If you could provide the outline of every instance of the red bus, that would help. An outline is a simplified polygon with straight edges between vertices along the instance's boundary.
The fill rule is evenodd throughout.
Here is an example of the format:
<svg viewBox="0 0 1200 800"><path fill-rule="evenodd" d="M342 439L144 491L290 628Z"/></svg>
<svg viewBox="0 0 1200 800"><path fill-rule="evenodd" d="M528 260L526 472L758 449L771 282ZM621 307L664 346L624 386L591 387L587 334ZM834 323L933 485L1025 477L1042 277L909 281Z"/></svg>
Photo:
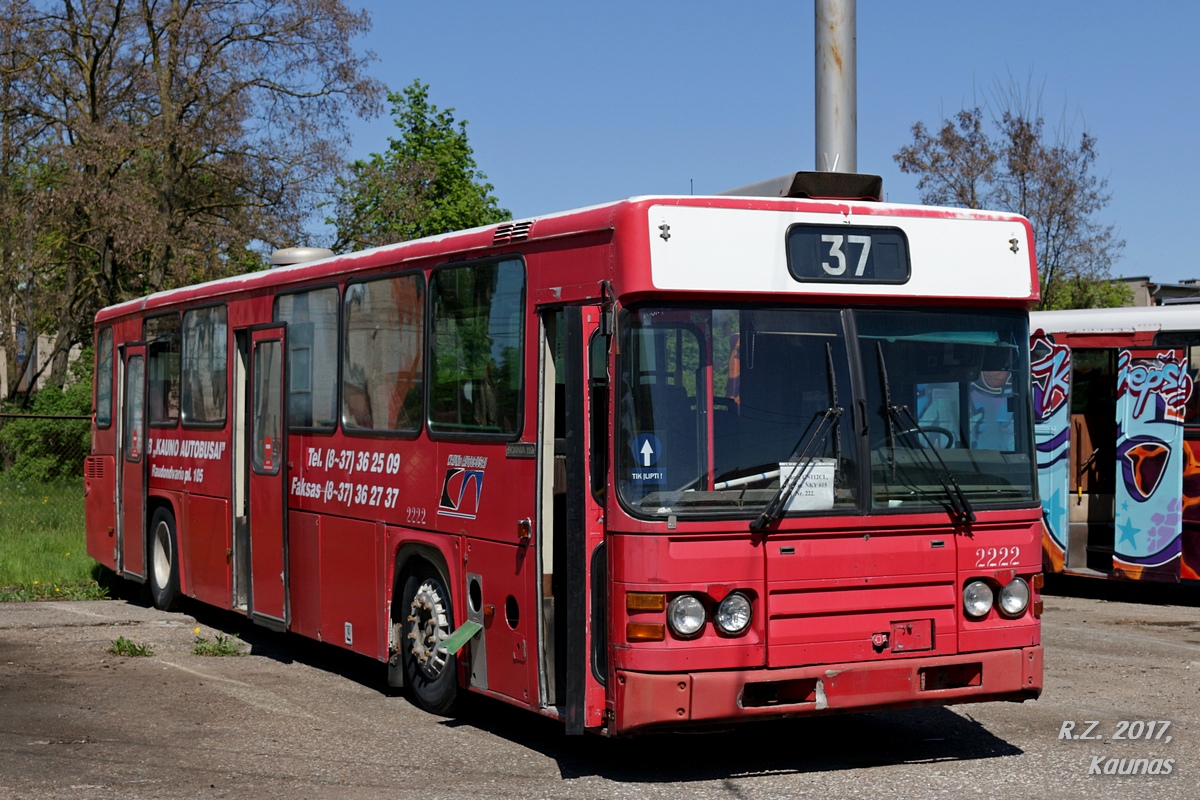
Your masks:
<svg viewBox="0 0 1200 800"><path fill-rule="evenodd" d="M448 713L463 691L477 692L563 721L567 732L618 734L788 715L1037 697L1042 687L1040 514L1030 407L1028 312L1038 288L1031 227L1016 215L886 204L870 199L812 199L802 174L779 189L757 185L717 197L647 197L397 244L173 290L103 309L95 319L97 370L93 448L86 465L88 553L123 577L148 584L157 607L184 596L387 662L388 678L427 710Z"/></svg>

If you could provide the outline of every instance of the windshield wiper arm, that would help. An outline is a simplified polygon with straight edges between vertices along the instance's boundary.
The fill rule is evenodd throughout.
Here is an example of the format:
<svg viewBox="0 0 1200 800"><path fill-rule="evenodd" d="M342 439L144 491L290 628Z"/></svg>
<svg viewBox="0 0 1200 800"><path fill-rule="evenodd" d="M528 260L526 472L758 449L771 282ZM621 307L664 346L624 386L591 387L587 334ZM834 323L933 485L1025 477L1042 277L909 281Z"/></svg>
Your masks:
<svg viewBox="0 0 1200 800"><path fill-rule="evenodd" d="M779 488L756 519L750 523L750 530L757 532L767 527L781 517L792 495L802 482L804 477L808 472L816 453L836 424L843 410L840 406L831 406L819 417L816 427L806 439L802 438L793 449L784 463L795 464L790 474L784 480L782 464L780 471L781 480ZM800 448L803 443L803 449L797 458L796 453Z"/></svg>
<svg viewBox="0 0 1200 800"><path fill-rule="evenodd" d="M925 457L929 466L934 468L935 474L949 498L952 514L959 523L968 524L976 522L976 515L969 500L957 482L952 471L948 467L931 440L927 432L905 404L900 406L889 406L889 414L898 418L904 414L905 424L920 433L928 447L919 449ZM940 468L934 467L933 459L935 458Z"/></svg>

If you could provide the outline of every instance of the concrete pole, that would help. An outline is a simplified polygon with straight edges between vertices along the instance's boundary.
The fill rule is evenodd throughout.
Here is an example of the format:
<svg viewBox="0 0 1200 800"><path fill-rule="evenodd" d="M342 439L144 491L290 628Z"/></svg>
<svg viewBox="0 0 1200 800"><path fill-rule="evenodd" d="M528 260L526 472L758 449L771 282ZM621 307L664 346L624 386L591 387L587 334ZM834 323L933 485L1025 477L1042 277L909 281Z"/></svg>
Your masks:
<svg viewBox="0 0 1200 800"><path fill-rule="evenodd" d="M856 0L815 0L815 154L817 171L852 173L857 172L856 57Z"/></svg>

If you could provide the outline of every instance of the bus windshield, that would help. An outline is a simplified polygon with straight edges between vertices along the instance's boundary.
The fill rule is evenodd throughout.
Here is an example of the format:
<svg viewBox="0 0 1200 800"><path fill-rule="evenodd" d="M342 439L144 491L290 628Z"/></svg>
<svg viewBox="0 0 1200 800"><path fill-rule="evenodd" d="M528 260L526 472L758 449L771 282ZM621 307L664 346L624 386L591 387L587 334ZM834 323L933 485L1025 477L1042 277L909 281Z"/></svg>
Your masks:
<svg viewBox="0 0 1200 800"><path fill-rule="evenodd" d="M621 332L615 465L619 497L637 515L708 515L756 518L770 507L772 515L948 509L964 517L974 509L1032 502L1034 477L1029 409L1027 322L1023 313L876 309L643 308L625 312Z"/></svg>

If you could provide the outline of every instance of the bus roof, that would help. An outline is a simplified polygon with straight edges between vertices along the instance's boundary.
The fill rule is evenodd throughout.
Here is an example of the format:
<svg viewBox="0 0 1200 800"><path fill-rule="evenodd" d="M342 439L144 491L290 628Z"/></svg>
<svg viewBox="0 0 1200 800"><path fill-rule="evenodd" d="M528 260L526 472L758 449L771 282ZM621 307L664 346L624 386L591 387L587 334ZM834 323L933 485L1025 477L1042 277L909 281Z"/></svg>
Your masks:
<svg viewBox="0 0 1200 800"><path fill-rule="evenodd" d="M173 289L111 306L97 313L98 322L144 311L215 299L227 294L286 288L352 272L400 268L431 259L499 255L513 252L515 244L604 232L619 236L651 265L644 275L613 288L636 291L739 292L933 297L942 298L993 298L1028 303L1037 300L1038 286L1031 228L1023 217L1012 213L849 200L821 200L765 197L648 195L557 213L459 231ZM902 228L910 240L914 262L923 266L908 286L891 286L865 282L802 284L788 277L783 238L792 224ZM943 221L974 222L957 231ZM768 221L769 214L747 212L783 212ZM760 280L747 280L761 271Z"/></svg>
<svg viewBox="0 0 1200 800"><path fill-rule="evenodd" d="M1177 304L1165 306L1065 310L1034 312L1030 315L1030 330L1041 330L1047 333L1114 333L1152 331L1200 330L1200 305Z"/></svg>

